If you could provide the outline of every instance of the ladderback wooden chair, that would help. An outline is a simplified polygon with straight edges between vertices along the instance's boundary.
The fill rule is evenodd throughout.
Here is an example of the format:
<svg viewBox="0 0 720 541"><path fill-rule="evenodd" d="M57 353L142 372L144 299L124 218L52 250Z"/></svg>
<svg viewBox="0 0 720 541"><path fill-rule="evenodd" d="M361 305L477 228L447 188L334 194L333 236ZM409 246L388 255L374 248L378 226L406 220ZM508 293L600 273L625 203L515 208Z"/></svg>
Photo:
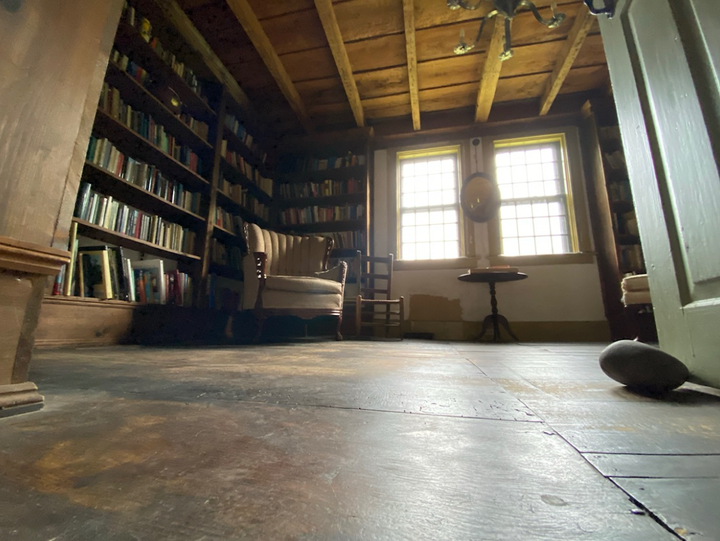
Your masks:
<svg viewBox="0 0 720 541"><path fill-rule="evenodd" d="M395 300L392 296L392 285L394 257L391 253L387 257L359 255L355 258L359 267L357 271L359 293L355 300L356 304L355 309L356 334L360 335L362 327L385 328L385 335L388 336L388 329L392 327L398 328L400 340L403 340L404 298L400 297Z"/></svg>

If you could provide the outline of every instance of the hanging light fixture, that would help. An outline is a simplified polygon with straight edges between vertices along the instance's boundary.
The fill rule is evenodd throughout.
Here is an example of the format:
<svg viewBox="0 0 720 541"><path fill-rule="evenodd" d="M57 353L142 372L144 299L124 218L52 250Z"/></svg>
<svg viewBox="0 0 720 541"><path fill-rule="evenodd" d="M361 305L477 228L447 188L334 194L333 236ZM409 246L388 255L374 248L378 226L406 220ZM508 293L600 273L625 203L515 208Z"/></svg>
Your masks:
<svg viewBox="0 0 720 541"><path fill-rule="evenodd" d="M531 0L478 0L474 5L465 0L447 0L448 7L452 10L462 9L469 10L477 10L484 2L492 2L493 8L481 21L480 27L473 43L469 44L464 41L464 30L461 29L459 43L454 47L454 52L459 55L465 54L474 48L478 43L487 20L499 15L505 17L505 42L503 51L500 55L500 59L504 61L513 56L511 40L511 22L520 8L527 8L532 12L537 21L549 28L557 28L567 17L562 13L557 13L555 0L552 3L552 16L549 20L543 18ZM586 0L587 3L593 0Z"/></svg>

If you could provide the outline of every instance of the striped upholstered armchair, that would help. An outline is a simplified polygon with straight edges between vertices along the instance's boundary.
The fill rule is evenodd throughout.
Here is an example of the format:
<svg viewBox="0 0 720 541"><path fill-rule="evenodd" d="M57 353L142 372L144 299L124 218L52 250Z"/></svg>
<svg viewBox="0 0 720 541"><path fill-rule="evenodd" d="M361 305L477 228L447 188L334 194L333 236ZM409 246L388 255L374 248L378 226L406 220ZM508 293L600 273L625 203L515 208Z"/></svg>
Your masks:
<svg viewBox="0 0 720 541"><path fill-rule="evenodd" d="M309 320L318 316L329 315L338 317L336 339L343 340L340 331L347 264L343 262L331 269L327 269L327 264L333 245L333 239L320 236L301 236L279 233L263 229L254 224L244 223L244 234L248 251L243 261L244 279L243 309L252 310L257 322L255 341L259 341L265 320L269 317L281 315L290 315Z"/></svg>

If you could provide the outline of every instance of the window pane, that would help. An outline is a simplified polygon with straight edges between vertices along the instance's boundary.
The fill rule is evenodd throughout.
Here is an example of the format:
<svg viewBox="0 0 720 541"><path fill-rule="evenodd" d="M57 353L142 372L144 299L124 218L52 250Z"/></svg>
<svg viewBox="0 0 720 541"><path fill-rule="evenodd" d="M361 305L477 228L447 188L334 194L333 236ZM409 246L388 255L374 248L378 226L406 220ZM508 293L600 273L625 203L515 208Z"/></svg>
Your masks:
<svg viewBox="0 0 720 541"><path fill-rule="evenodd" d="M441 211L431 211L429 215L429 221L431 225L442 224L443 222L443 212Z"/></svg>
<svg viewBox="0 0 720 541"><path fill-rule="evenodd" d="M518 236L523 237L530 237L534 236L533 220L530 218L526 219L518 219L517 222Z"/></svg>
<svg viewBox="0 0 720 541"><path fill-rule="evenodd" d="M417 259L416 254L415 244L402 244L402 249L403 259L413 260Z"/></svg>
<svg viewBox="0 0 720 541"><path fill-rule="evenodd" d="M424 243L418 243L416 246L416 259L423 260L430 259L430 245L429 241Z"/></svg>
<svg viewBox="0 0 720 541"><path fill-rule="evenodd" d="M535 239L531 237L529 238L523 238L518 239L519 247L519 255L537 255L535 245Z"/></svg>
<svg viewBox="0 0 720 541"><path fill-rule="evenodd" d="M415 195L415 206L418 207L425 207L429 206L429 201L430 201L428 192L420 192L416 194Z"/></svg>
<svg viewBox="0 0 720 541"><path fill-rule="evenodd" d="M499 169L510 164L510 159L509 152L505 151L501 151L496 153L495 159L496 167Z"/></svg>
<svg viewBox="0 0 720 541"><path fill-rule="evenodd" d="M443 159L442 162L442 171L445 172L454 172L455 168L455 161L452 159Z"/></svg>
<svg viewBox="0 0 720 541"><path fill-rule="evenodd" d="M444 252L445 258L456 258L460 257L459 250L459 246L457 242L444 242Z"/></svg>
<svg viewBox="0 0 720 541"><path fill-rule="evenodd" d="M416 227L403 227L402 232L401 238L403 243L410 243L416 241Z"/></svg>
<svg viewBox="0 0 720 541"><path fill-rule="evenodd" d="M415 173L415 164L411 162L412 163L404 163L402 167L402 171L401 173L403 178L414 175Z"/></svg>
<svg viewBox="0 0 720 541"><path fill-rule="evenodd" d="M402 214L402 226L404 227L408 226L415 225L415 213L409 212Z"/></svg>
<svg viewBox="0 0 720 541"><path fill-rule="evenodd" d="M508 239L503 239L503 246L502 251L504 255L511 256L515 256L520 255L518 240L519 239L512 238Z"/></svg>
<svg viewBox="0 0 720 541"><path fill-rule="evenodd" d="M516 216L516 210L514 205L503 205L500 212L501 216L502 219L515 218Z"/></svg>
<svg viewBox="0 0 720 541"><path fill-rule="evenodd" d="M536 244L537 254L552 254L553 252L552 238L548 236L536 237Z"/></svg>
<svg viewBox="0 0 720 541"><path fill-rule="evenodd" d="M445 210L444 213L444 219L445 223L457 223L458 221L458 212L455 208L451 210Z"/></svg>
<svg viewBox="0 0 720 541"><path fill-rule="evenodd" d="M443 227L444 235L444 239L447 241L458 241L459 233L457 224L447 224ZM454 243L457 244L457 242Z"/></svg>
<svg viewBox="0 0 720 541"><path fill-rule="evenodd" d="M517 217L522 218L527 217L531 217L532 215L532 206L529 204L521 204L516 206L516 209Z"/></svg>
<svg viewBox="0 0 720 541"><path fill-rule="evenodd" d="M501 220L501 231L503 237L518 237L518 231L517 224L516 220L512 219L513 220Z"/></svg>
<svg viewBox="0 0 720 541"><path fill-rule="evenodd" d="M548 218L534 218L534 226L535 230L534 234L538 236L548 236L551 234L550 219Z"/></svg>
<svg viewBox="0 0 720 541"><path fill-rule="evenodd" d="M415 242L428 242L430 239L430 226L416 226L416 237Z"/></svg>
<svg viewBox="0 0 720 541"><path fill-rule="evenodd" d="M559 254L564 253L569 253L570 251L569 239L565 236L561 237L556 236L552 237L553 243L553 253Z"/></svg>

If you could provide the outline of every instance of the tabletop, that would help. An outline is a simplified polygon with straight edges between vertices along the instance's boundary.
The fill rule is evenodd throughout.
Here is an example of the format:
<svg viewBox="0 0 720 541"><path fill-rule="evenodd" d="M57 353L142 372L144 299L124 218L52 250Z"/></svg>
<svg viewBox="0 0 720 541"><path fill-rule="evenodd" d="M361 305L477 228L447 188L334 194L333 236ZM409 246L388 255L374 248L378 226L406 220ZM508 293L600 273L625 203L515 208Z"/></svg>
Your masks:
<svg viewBox="0 0 720 541"><path fill-rule="evenodd" d="M516 271L507 271L497 270L482 272L482 270L475 270L475 272L469 272L458 276L458 280L467 282L490 283L495 283L517 281L528 278L527 274Z"/></svg>

